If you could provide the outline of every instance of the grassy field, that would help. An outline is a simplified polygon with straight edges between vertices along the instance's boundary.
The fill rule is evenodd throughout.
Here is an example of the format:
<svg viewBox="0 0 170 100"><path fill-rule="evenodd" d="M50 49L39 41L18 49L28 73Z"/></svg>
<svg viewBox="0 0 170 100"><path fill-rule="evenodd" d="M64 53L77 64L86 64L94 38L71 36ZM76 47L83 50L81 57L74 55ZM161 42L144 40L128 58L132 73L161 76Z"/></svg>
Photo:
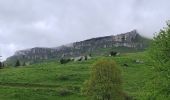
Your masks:
<svg viewBox="0 0 170 100"><path fill-rule="evenodd" d="M86 97L81 95L80 90L83 84L83 82L89 78L90 68L96 61L102 58L103 57L95 57L91 59L91 60L79 62L72 62L65 64L61 64L57 61L47 62L36 64L24 67L12 68L13 67L5 68L0 70L0 100L84 100L88 99ZM104 57L106 58L115 60L122 71L123 83L123 87L125 92L129 95L138 100L145 100L148 95L150 95L150 91L147 90L146 87L148 83L152 77L153 72L152 71L152 63L148 58L145 53L141 52L143 53L135 53L123 54L119 56L115 57ZM142 61L142 63L138 63L134 60L138 60ZM128 64L128 66L123 66L124 64Z"/></svg>

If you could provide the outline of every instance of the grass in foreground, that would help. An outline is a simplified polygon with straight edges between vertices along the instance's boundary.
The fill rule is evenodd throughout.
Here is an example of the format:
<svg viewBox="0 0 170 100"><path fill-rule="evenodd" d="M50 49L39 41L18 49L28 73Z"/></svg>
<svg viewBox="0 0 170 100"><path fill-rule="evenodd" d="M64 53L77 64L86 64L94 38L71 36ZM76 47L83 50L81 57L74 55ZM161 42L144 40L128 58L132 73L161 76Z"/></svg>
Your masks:
<svg viewBox="0 0 170 100"><path fill-rule="evenodd" d="M79 62L71 62L67 64L60 64L56 61L57 62L46 62L38 64L31 65L26 67L12 68L7 68L0 70L0 100L55 100L84 100L87 98L80 94L80 90L85 80L89 78L90 69L93 63L102 57L96 57L92 59L87 61ZM111 59L115 60L118 64L122 71L123 83L124 91L129 95L138 100L145 100L150 91L146 90L146 86L152 77L152 62L149 61L148 58L145 53L129 53L131 54L126 54L116 57L104 57L107 59ZM142 63L138 63L134 60L139 60L144 62ZM126 64L129 66L124 66L124 64Z"/></svg>

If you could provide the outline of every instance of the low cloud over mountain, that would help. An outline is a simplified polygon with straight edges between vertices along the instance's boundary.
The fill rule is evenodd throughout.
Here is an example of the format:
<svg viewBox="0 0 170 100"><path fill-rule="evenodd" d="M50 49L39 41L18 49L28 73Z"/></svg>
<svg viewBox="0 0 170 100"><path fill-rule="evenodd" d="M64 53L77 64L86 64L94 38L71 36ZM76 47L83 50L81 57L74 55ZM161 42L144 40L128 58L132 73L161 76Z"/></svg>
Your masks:
<svg viewBox="0 0 170 100"><path fill-rule="evenodd" d="M168 13L170 8L170 0L108 0L0 0L0 53L3 57L3 59L13 54L16 50L34 47L56 47L60 45L95 37L110 35L112 35L129 31L133 29L137 29L143 35L149 37L153 37L153 33L158 31L165 26L165 21L170 19L170 13Z"/></svg>

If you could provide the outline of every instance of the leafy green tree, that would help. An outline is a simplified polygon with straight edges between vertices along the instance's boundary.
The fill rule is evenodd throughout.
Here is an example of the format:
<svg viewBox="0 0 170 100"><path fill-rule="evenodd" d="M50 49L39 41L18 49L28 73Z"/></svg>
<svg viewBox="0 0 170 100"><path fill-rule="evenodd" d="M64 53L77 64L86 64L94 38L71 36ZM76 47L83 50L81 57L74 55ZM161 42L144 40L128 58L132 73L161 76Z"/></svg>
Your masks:
<svg viewBox="0 0 170 100"><path fill-rule="evenodd" d="M83 94L88 96L91 100L123 100L122 92L122 88L121 73L116 64L114 61L110 61L105 59L102 60L97 62L92 68L90 79L86 81L83 88L82 87L82 92Z"/></svg>
<svg viewBox="0 0 170 100"><path fill-rule="evenodd" d="M149 50L149 54L153 60L155 64L154 69L155 78L154 79L154 92L155 96L159 94L162 94L166 96L170 95L170 24L168 21L167 23L167 27L163 28L165 29L160 30L160 32L156 35L155 36L153 40L152 44Z"/></svg>

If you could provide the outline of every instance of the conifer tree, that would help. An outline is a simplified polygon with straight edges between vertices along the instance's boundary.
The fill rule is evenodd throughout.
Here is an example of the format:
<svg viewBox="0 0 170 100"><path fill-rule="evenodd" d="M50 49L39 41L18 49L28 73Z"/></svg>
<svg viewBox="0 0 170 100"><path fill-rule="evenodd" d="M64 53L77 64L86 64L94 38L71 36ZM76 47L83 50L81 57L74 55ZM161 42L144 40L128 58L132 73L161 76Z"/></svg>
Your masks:
<svg viewBox="0 0 170 100"><path fill-rule="evenodd" d="M1 63L0 61L0 69L2 69L3 65L2 61Z"/></svg>
<svg viewBox="0 0 170 100"><path fill-rule="evenodd" d="M17 60L15 66L16 67L20 66L20 62L21 61Z"/></svg>

